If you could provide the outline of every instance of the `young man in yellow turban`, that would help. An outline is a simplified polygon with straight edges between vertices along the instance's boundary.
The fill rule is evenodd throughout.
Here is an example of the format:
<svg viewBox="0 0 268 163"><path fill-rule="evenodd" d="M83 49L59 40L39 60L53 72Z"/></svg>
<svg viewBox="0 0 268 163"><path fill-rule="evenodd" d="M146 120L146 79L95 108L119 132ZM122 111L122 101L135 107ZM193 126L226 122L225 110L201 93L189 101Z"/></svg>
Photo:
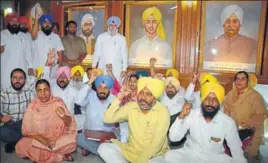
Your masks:
<svg viewBox="0 0 268 163"><path fill-rule="evenodd" d="M220 85L212 82L206 82L201 88L201 97L202 105L198 108L193 109L191 104L185 104L182 111L178 116L176 120L172 125L169 132L169 137L171 141L178 141L182 139L188 131L189 132L188 136L183 148L172 150L165 154L165 161L171 163L177 163L181 162L194 163L247 163L241 145L242 145L238 135L237 128L234 121L227 115L220 111L220 106L224 99L225 92L224 88ZM223 143L225 139L226 140L231 150L232 158L224 153L224 148Z"/></svg>
<svg viewBox="0 0 268 163"><path fill-rule="evenodd" d="M98 152L103 160L107 163L116 163L114 162L127 163L129 162L134 163L163 163L163 159L162 155L168 150L167 132L169 127L170 120L170 116L168 110L161 104L156 100L163 94L164 88L164 82L160 80L147 77L141 77L138 81L137 85L138 87L138 91L137 102L130 102L122 107L120 107L121 100L125 97L130 93L124 85L117 96L117 97L111 104L109 108L105 111L104 116L104 122L108 123L112 123L124 121L128 121L130 130L129 141L128 143L121 143L115 140L112 140L113 143L104 143L100 145Z"/></svg>
<svg viewBox="0 0 268 163"><path fill-rule="evenodd" d="M130 56L130 62L133 58L137 63L143 64L147 64L150 58L154 57L158 60L160 64L165 64L166 59L167 60L171 60L172 58L172 50L171 46L167 43L166 38L164 27L162 23L162 14L160 10L156 7L148 7L142 14L142 22L145 32L145 36L135 41L131 44L129 58ZM167 66L171 66L171 62L167 64Z"/></svg>
<svg viewBox="0 0 268 163"><path fill-rule="evenodd" d="M199 107L201 106L200 91L201 90L199 90L195 92L194 90L197 83L198 81L200 85L201 88L205 83L209 82L214 83L218 83L218 81L216 77L206 72L201 72L199 71L194 73L189 85L187 88L187 89L184 96L186 101L191 103L193 104L193 108Z"/></svg>

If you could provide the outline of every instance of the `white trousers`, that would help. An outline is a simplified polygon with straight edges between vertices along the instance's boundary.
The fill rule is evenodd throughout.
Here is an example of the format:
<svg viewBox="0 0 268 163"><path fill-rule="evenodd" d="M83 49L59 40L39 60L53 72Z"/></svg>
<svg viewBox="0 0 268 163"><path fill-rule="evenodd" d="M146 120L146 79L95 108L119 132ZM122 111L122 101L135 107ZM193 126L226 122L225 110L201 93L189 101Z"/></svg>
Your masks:
<svg viewBox="0 0 268 163"><path fill-rule="evenodd" d="M98 152L100 156L104 161L106 163L129 163L124 157L121 153L120 150L119 146L115 144L111 143L103 143L99 146L98 151ZM161 155L150 160L149 161L148 163L164 163L165 161L163 157Z"/></svg>

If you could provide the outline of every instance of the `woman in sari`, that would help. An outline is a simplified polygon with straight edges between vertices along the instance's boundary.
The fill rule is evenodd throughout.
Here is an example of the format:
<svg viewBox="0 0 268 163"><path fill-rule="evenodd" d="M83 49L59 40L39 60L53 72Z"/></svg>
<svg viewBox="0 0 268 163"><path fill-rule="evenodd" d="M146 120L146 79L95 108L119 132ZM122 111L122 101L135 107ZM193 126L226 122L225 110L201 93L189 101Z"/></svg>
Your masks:
<svg viewBox="0 0 268 163"><path fill-rule="evenodd" d="M255 131L251 144L247 147L246 152L248 152L249 158L257 158L258 154L259 147L262 142L263 135L264 129L263 127L265 114L265 108L264 101L261 95L251 87L254 86L254 82L250 82L252 77L248 75L248 73L244 71L239 71L235 76L234 81L233 90L227 94L224 104L224 112L232 118L236 123L239 130L240 131L252 130Z"/></svg>
<svg viewBox="0 0 268 163"><path fill-rule="evenodd" d="M22 126L22 130L23 138L17 143L16 148L16 153L19 157L24 158L29 158L35 162L42 163L46 163L66 161L73 161L71 154L75 150L77 145L76 140L77 133L75 121L73 117L69 112L61 98L53 97L51 93L50 86L47 80L42 79L38 80L35 86L37 98L31 101L25 113Z"/></svg>

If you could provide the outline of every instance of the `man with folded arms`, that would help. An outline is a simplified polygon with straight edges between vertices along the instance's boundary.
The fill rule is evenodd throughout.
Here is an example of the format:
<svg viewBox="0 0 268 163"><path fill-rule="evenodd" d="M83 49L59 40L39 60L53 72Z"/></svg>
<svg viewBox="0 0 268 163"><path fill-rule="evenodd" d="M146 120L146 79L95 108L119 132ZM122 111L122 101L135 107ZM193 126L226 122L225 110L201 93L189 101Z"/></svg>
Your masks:
<svg viewBox="0 0 268 163"><path fill-rule="evenodd" d="M190 163L248 163L243 154L242 145L238 135L237 128L234 121L227 115L220 111L220 106L223 102L225 93L224 88L220 85L216 83L206 82L201 88L201 99L202 103L201 108L202 109L196 108L192 110L191 104L185 104L183 109L176 120L171 126L169 134L169 138L173 141L180 141L189 130L186 142L183 148L178 149L169 151L165 155L165 161L169 163L180 163L178 162ZM232 153L232 158L224 153L224 148L223 143L225 139Z"/></svg>
<svg viewBox="0 0 268 163"><path fill-rule="evenodd" d="M134 163L154 163L156 162L163 163L164 159L161 155L163 155L168 149L167 132L169 127L170 121L170 116L168 110L161 104L156 100L163 94L164 88L164 82L158 79L147 77L141 77L138 81L137 85L138 87L138 91L137 102L130 102L125 105L121 107L120 106L122 99L127 96L130 92L125 85L123 86L120 91L116 98L105 112L104 117L104 122L109 123L113 123L117 122L128 121L130 131L129 136L129 143L121 143L116 140L112 140L113 143L102 143L99 148L98 152L103 160L107 163L116 163L114 162L127 163L129 162Z"/></svg>
<svg viewBox="0 0 268 163"><path fill-rule="evenodd" d="M111 133L117 132L115 124L106 124L104 121L104 113L106 109L107 109L113 98L110 92L113 88L114 82L111 76L105 75L97 76L96 71L92 71L92 73L88 82L79 92L77 95L76 104L82 107L82 108L86 108L86 117L84 125L84 131L78 134L78 139L77 141L79 146L96 155L98 155L97 150L101 142L99 141L104 141L100 135L99 140L93 140L93 135L96 135L96 133L100 133L101 130L103 134L111 135ZM120 128L120 133L121 141L127 140L124 133L128 131L123 130L125 128ZM91 88L93 81L96 87L96 91L93 91ZM86 155L87 151L83 150L83 155ZM95 136L94 139L98 139Z"/></svg>

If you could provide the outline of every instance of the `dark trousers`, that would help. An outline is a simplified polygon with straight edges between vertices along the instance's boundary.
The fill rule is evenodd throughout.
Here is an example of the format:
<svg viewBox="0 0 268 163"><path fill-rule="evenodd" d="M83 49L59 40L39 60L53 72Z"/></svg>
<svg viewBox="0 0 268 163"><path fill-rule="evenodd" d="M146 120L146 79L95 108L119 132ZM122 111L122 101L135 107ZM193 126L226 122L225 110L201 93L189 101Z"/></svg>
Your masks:
<svg viewBox="0 0 268 163"><path fill-rule="evenodd" d="M22 137L21 129L22 125L22 120L14 122L4 124L4 125L0 127L0 141L6 143L12 143L16 144Z"/></svg>

